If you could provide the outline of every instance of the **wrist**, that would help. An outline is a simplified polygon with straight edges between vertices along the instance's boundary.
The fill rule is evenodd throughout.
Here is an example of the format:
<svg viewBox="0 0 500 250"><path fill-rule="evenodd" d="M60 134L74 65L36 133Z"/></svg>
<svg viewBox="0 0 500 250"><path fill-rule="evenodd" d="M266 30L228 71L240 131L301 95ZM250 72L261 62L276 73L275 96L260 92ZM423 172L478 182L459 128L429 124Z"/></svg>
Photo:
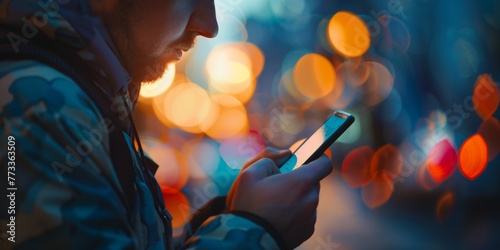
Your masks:
<svg viewBox="0 0 500 250"><path fill-rule="evenodd" d="M228 214L232 214L246 219L249 220L265 229L268 234L273 238L280 249L287 249L286 244L286 243L283 238L279 232L273 225L263 218L259 216L249 212L238 210L235 210L227 212Z"/></svg>

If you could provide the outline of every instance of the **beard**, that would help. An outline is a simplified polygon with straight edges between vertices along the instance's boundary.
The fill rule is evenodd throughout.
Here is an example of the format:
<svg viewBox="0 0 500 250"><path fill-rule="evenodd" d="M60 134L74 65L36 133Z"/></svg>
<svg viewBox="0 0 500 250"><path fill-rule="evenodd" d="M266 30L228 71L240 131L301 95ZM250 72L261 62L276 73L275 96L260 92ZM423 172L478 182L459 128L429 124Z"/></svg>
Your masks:
<svg viewBox="0 0 500 250"><path fill-rule="evenodd" d="M168 64L176 62L172 56L173 49L166 49L165 53L158 56L156 51L152 48L156 46L148 47L142 47L128 27L123 26L122 29L118 29L111 32L117 50L116 52L119 59L129 75L132 79L132 84L139 85L142 83L148 83L156 81L162 77Z"/></svg>
<svg viewBox="0 0 500 250"><path fill-rule="evenodd" d="M127 48L125 54L121 54L121 57L127 70L134 82L143 83L150 83L159 80L164 74L169 64L177 63L177 52L178 48L191 48L195 42L195 35L193 34L187 33L179 39L168 45L166 49L158 56L157 52L153 49L161 46L141 47L139 43L135 41L133 36L129 36L129 38L125 39L126 43L125 47Z"/></svg>
<svg viewBox="0 0 500 250"><path fill-rule="evenodd" d="M130 46L125 55L122 55L123 60L126 68L131 77L133 82L141 84L142 83L149 83L154 82L160 79L163 75L168 65L175 62L171 57L172 52L169 50L161 56L152 56L152 51L148 51L148 49L141 49L132 45L133 44L129 42Z"/></svg>

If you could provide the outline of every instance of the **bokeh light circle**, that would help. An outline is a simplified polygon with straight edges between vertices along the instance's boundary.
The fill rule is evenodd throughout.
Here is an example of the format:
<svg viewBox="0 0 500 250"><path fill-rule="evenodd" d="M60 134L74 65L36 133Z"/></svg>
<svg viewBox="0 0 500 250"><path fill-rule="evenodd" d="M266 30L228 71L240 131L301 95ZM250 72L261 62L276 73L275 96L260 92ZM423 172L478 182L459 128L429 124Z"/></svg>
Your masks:
<svg viewBox="0 0 500 250"><path fill-rule="evenodd" d="M427 166L430 174L433 179L437 184L442 182L451 176L456 168L457 156L456 151L448 140L446 138L433 146L428 155L427 162Z"/></svg>
<svg viewBox="0 0 500 250"><path fill-rule="evenodd" d="M247 103L253 95L256 85L256 78L261 72L264 66L264 55L260 49L252 43L243 42L241 43L231 43L218 46L211 51L206 62L206 74L209 84L210 89L217 93L231 95L233 95L243 103Z"/></svg>
<svg viewBox="0 0 500 250"><path fill-rule="evenodd" d="M361 196L364 203L370 208L374 208L379 207L386 203L391 197L394 190L394 184L392 181L388 181L380 182L373 181L362 187L361 192Z"/></svg>
<svg viewBox="0 0 500 250"><path fill-rule="evenodd" d="M173 217L172 224L172 228L177 229L182 228L189 219L191 206L188 199L184 194L180 192L174 193L163 193L163 196L166 208Z"/></svg>
<svg viewBox="0 0 500 250"><path fill-rule="evenodd" d="M304 96L310 98L319 98L327 95L334 89L335 83L335 71L332 64L328 59L321 55L312 53L303 56L297 63L294 69L293 77L297 90Z"/></svg>
<svg viewBox="0 0 500 250"><path fill-rule="evenodd" d="M155 176L162 189L163 193L173 193L177 192L183 188L187 181L189 176L189 169L187 165L183 155L176 149L170 146L161 144L157 144L150 148L147 152L151 157L159 166Z"/></svg>
<svg viewBox="0 0 500 250"><path fill-rule="evenodd" d="M399 151L394 145L390 144L386 144L377 150L374 154L372 158L370 164L371 172L374 181L379 183L386 182L392 182L392 180L398 176L403 166L403 157Z"/></svg>
<svg viewBox="0 0 500 250"><path fill-rule="evenodd" d="M164 99L164 109L166 118L178 127L189 132L196 133L202 132L197 128L202 122L207 122L207 119L212 111L213 107L213 104L209 96L206 91L197 85L192 83L184 83L176 86L168 92Z"/></svg>
<svg viewBox="0 0 500 250"><path fill-rule="evenodd" d="M218 114L216 119L211 122L202 122L200 126L203 131L209 136L214 139L224 139L239 135L242 135L248 133L249 127L247 112L242 103L234 97L229 95L217 95L212 97L213 102L218 108Z"/></svg>
<svg viewBox="0 0 500 250"><path fill-rule="evenodd" d="M388 97L393 88L394 82L394 78L387 67L382 64L378 62L373 61L365 62L368 66L370 70L370 75L362 87L362 93L364 97L363 99L364 103L370 106L374 106L378 104L384 100Z"/></svg>
<svg viewBox="0 0 500 250"><path fill-rule="evenodd" d="M335 51L342 56L347 58L358 57L363 55L370 48L370 35L367 26L363 20L353 13L345 11L339 11L331 18L328 27L328 37L330 44Z"/></svg>
<svg viewBox="0 0 500 250"><path fill-rule="evenodd" d="M475 134L464 142L459 152L459 159L460 169L463 175L469 180L473 180L480 176L486 168L488 160L488 151L486 143L480 134Z"/></svg>
<svg viewBox="0 0 500 250"><path fill-rule="evenodd" d="M367 146L363 146L352 151L345 157L342 166L342 176L344 180L350 187L354 188L361 187L365 185L372 180L372 176L371 172L370 163L374 153L374 151L371 147Z"/></svg>
<svg viewBox="0 0 500 250"><path fill-rule="evenodd" d="M473 98L473 103L477 113L483 120L487 120L489 118L494 114L498 107L500 103L500 92L498 87L493 81L490 75L484 74L479 76L476 82Z"/></svg>

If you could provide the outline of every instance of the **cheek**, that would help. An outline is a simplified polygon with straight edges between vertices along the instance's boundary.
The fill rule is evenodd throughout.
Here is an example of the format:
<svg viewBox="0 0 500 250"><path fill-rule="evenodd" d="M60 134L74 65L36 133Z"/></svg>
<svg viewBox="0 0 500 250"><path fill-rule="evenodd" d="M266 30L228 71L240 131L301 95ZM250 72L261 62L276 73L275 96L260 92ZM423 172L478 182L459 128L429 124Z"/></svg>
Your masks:
<svg viewBox="0 0 500 250"><path fill-rule="evenodd" d="M146 7L141 19L143 29L147 30L151 37L155 37L162 41L169 40L174 41L182 36L185 30L192 12L192 7L189 3L190 1L183 0L171 1L159 0L161 1L153 1L157 3ZM145 10L149 9L149 11Z"/></svg>
<svg viewBox="0 0 500 250"><path fill-rule="evenodd" d="M191 1L182 0L178 1L154 0L146 1L133 13L134 18L130 25L134 37L129 41L137 44L132 44L133 47L139 47L141 53L146 53L154 55L160 55L174 42L181 38L185 33L193 8Z"/></svg>
<svg viewBox="0 0 500 250"><path fill-rule="evenodd" d="M161 36L163 40L167 43L177 40L182 37L186 30L187 25L191 14L186 8L181 8L182 6L174 9L165 13L162 17L158 19L157 24L158 26L156 31L157 35Z"/></svg>
<svg viewBox="0 0 500 250"><path fill-rule="evenodd" d="M171 43L181 38L185 31L189 18L189 14L183 15L181 11L172 13L171 11L166 12L152 11L149 15L145 15L130 25L134 35L134 40L137 44L133 45L148 51L151 53L158 55L163 53Z"/></svg>

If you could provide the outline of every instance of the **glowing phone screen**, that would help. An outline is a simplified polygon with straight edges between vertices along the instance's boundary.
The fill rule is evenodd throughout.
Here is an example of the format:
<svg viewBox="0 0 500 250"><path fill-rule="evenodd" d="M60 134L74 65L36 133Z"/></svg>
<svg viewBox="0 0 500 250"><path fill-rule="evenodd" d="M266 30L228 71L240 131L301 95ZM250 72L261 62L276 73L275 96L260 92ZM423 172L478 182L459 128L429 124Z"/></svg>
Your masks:
<svg viewBox="0 0 500 250"><path fill-rule="evenodd" d="M308 159L316 153L316 157L318 157L351 125L354 119L351 115L341 111L337 111L331 116L327 120L316 132L300 145L290 158L281 166L280 170L282 173L290 171L301 166L308 161ZM319 150L319 154L315 152Z"/></svg>

